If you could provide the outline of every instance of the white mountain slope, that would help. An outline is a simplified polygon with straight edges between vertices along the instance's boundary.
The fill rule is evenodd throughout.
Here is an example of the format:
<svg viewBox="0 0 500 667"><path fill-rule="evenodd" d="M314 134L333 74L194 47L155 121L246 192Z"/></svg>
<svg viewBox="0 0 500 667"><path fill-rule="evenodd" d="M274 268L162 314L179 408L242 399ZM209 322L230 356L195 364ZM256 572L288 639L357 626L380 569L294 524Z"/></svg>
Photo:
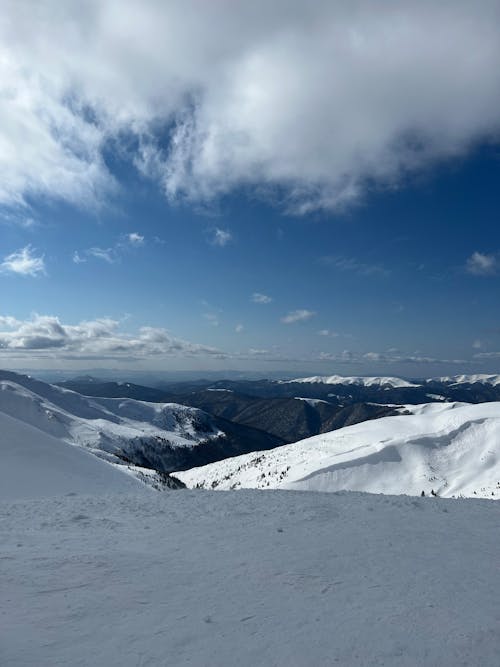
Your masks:
<svg viewBox="0 0 500 667"><path fill-rule="evenodd" d="M500 403L486 403L475 405L453 403L407 406L414 414L382 418L354 425L271 450L237 457L175 474L189 487L226 489L241 488L279 488L324 491L354 490L375 493L420 495L422 489L428 494L433 490L441 496L465 496L500 497Z"/></svg>
<svg viewBox="0 0 500 667"><path fill-rule="evenodd" d="M481 374L473 374L469 375L460 375L440 377L427 380L429 382L439 382L445 384L459 385L460 384L476 384L474 383L488 384L494 386L500 385L500 375L494 374L495 375Z"/></svg>
<svg viewBox="0 0 500 667"><path fill-rule="evenodd" d="M294 379L289 381L280 381L284 384L297 383L304 383L340 385L353 385L371 387L378 387L389 386L394 388L413 387L421 386L403 379L395 377L370 377L356 376L346 377L338 375L331 376L314 376Z"/></svg>
<svg viewBox="0 0 500 667"><path fill-rule="evenodd" d="M31 426L0 412L0 501L18 499L52 497L71 493L98 495L114 493L136 493L147 488L144 484L125 472L127 468L123 466L115 466L97 458L80 447L72 446Z"/></svg>
<svg viewBox="0 0 500 667"><path fill-rule="evenodd" d="M0 375L0 414L7 415L28 424L46 434L70 444L75 444L87 448L99 456L115 463L123 463L123 458L133 457L136 462L143 457L153 464L156 458L161 464L162 452L170 454L178 448L192 448L221 436L221 432L214 428L211 417L199 409L173 404L148 403L130 399L92 398L83 396L75 392L34 380L30 377L2 371Z"/></svg>

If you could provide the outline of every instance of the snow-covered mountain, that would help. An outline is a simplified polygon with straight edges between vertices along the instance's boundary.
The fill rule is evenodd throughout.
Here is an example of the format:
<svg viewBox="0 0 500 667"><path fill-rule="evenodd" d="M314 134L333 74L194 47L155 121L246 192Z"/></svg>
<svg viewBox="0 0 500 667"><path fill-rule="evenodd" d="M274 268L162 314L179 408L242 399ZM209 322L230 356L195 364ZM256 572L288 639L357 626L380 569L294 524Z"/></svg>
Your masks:
<svg viewBox="0 0 500 667"><path fill-rule="evenodd" d="M500 403L486 403L475 405L452 403L435 403L418 406L406 406L414 413L383 418L361 423L265 452L259 452L226 460L210 465L178 473L179 478L189 487L228 489L241 488L279 488L324 491L354 490L375 493L419 495L424 491L429 494L432 490L441 496L465 496L500 497Z"/></svg>
<svg viewBox="0 0 500 667"><path fill-rule="evenodd" d="M251 430L214 417L199 409L171 403L149 403L132 399L92 398L15 373L0 371L0 414L7 415L65 443L84 447L101 458L113 463L132 465L168 472L176 468L190 467L256 449L248 435ZM267 448L281 443L278 439L257 432L257 441Z"/></svg>
<svg viewBox="0 0 500 667"><path fill-rule="evenodd" d="M468 384L475 384L477 383L490 385L495 387L500 385L500 375L496 374L489 375L487 374L469 374L471 375L461 374L463 375L447 376L432 378L426 381L429 382L434 382L453 385Z"/></svg>
<svg viewBox="0 0 500 667"><path fill-rule="evenodd" d="M333 385L352 385L368 387L386 387L399 388L408 387L408 388L421 386L403 379L395 377L375 377L353 376L346 377L338 375L330 376L314 376L295 379L281 382L285 384L298 383L326 384Z"/></svg>

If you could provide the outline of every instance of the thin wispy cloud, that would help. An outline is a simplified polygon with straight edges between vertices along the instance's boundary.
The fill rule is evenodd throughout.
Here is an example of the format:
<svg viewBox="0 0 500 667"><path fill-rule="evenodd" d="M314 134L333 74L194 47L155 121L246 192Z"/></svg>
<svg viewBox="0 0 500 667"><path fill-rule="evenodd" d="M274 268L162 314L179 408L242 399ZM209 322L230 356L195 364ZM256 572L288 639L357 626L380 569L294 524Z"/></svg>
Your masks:
<svg viewBox="0 0 500 667"><path fill-rule="evenodd" d="M244 330L244 325L240 323L235 326L235 332L238 333L242 333Z"/></svg>
<svg viewBox="0 0 500 667"><path fill-rule="evenodd" d="M290 324L298 322L303 322L309 320L317 314L315 312L307 309L297 309L299 310L290 311L288 314L281 318L281 322L285 324Z"/></svg>
<svg viewBox="0 0 500 667"><path fill-rule="evenodd" d="M212 326L214 327L218 327L220 323L219 318L219 317L216 313L212 313L211 312L207 313L204 313L203 316L206 321Z"/></svg>
<svg viewBox="0 0 500 667"><path fill-rule="evenodd" d="M251 297L251 301L254 303L261 304L268 304L272 302L273 301L272 297L269 296L265 294L254 292Z"/></svg>
<svg viewBox="0 0 500 667"><path fill-rule="evenodd" d="M338 332L327 329L322 329L318 331L318 335L325 337L339 337L340 335Z"/></svg>
<svg viewBox="0 0 500 667"><path fill-rule="evenodd" d="M113 246L106 248L96 246L80 251L74 251L72 259L75 264L85 263L89 257L104 261L109 264L114 264L120 261L124 253L131 252L135 248L139 248L145 245L145 237L136 232L132 232L120 237Z"/></svg>
<svg viewBox="0 0 500 667"><path fill-rule="evenodd" d="M222 247L226 246L233 238L231 232L228 230L217 228L211 232L210 243L215 246Z"/></svg>
<svg viewBox="0 0 500 667"><path fill-rule="evenodd" d="M397 353L389 351L383 352L376 352L372 351L366 352L356 352L349 350L344 350L338 353L324 352L319 353L318 360L361 365L371 364L375 365L394 364L422 365L439 364L468 365L471 362L463 359L442 359L426 356L419 354L411 354Z"/></svg>
<svg viewBox="0 0 500 667"><path fill-rule="evenodd" d="M492 275L498 272L499 266L498 258L492 254L483 253L476 251L467 259L466 266L466 271L474 275Z"/></svg>
<svg viewBox="0 0 500 667"><path fill-rule="evenodd" d="M112 264L118 261L119 259L115 248L112 247L108 248L92 247L85 251L87 255L106 262L107 263Z"/></svg>
<svg viewBox="0 0 500 667"><path fill-rule="evenodd" d="M37 255L35 249L28 245L10 254L5 257L0 265L0 271L4 273L11 273L24 276L37 277L46 273L45 264L43 255Z"/></svg>
<svg viewBox="0 0 500 667"><path fill-rule="evenodd" d="M366 263L358 260L352 257L338 256L325 256L320 258L320 263L333 268L339 271L346 272L351 272L363 276L375 276L386 277L390 275L390 270L379 264Z"/></svg>
<svg viewBox="0 0 500 667"><path fill-rule="evenodd" d="M72 259L73 263L78 264L86 263L87 259L86 257L81 255L78 251L74 251L72 257Z"/></svg>

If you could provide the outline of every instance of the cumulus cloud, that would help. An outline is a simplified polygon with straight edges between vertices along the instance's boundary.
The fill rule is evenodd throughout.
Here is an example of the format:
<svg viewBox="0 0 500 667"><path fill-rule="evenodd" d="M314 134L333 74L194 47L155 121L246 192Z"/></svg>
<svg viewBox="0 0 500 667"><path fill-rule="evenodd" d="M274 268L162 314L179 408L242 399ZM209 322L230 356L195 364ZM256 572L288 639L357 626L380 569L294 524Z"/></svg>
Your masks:
<svg viewBox="0 0 500 667"><path fill-rule="evenodd" d="M370 0L287 0L243 2L191 0L109 0L105 3L51 0L34 5L24 0L4 0L0 32L0 85L2 100L0 112L0 203L24 207L33 196L47 196L94 207L117 187L103 154L119 145L120 154L157 181L170 199L207 200L245 186L280 197L284 207L300 214L319 208L333 209L357 201L370 185L397 186L407 175L470 150L478 142L498 138L500 98L500 3L496 0L481 2L481 12L469 0L412 0L375 4Z"/></svg>
<svg viewBox="0 0 500 667"><path fill-rule="evenodd" d="M6 256L0 266L0 271L7 273L13 273L26 276L36 277L45 273L45 265L43 256L36 256L35 250L29 245Z"/></svg>
<svg viewBox="0 0 500 667"><path fill-rule="evenodd" d="M227 230L216 228L212 233L211 240L211 244L216 246L223 247L229 243L232 239L232 234Z"/></svg>
<svg viewBox="0 0 500 667"><path fill-rule="evenodd" d="M484 254L476 251L467 259L466 266L466 270L470 273L476 275L491 275L496 273L498 269L498 261L495 255L489 254Z"/></svg>
<svg viewBox="0 0 500 667"><path fill-rule="evenodd" d="M317 314L313 311L305 309L299 309L297 310L291 311L285 316L280 320L286 324L290 324L302 321L307 321Z"/></svg>
<svg viewBox="0 0 500 667"><path fill-rule="evenodd" d="M225 356L222 352L212 347L193 343L174 337L164 328L142 327L135 333L127 333L120 330L120 323L114 319L105 318L81 322L75 325L63 324L58 317L34 314L28 321L0 315L0 355L44 357L99 359L143 359L154 356L165 357L184 357L207 356L221 358Z"/></svg>
<svg viewBox="0 0 500 667"><path fill-rule="evenodd" d="M272 302L273 301L272 297L269 296L264 294L255 292L256 293L253 293L251 297L251 301L258 304L268 304Z"/></svg>

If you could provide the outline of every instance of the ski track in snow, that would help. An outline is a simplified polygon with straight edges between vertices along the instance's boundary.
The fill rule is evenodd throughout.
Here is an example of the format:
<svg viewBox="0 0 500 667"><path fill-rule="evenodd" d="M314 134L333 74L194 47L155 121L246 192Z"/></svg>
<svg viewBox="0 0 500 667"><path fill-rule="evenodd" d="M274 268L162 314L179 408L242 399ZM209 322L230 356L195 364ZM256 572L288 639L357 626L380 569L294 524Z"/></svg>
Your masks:
<svg viewBox="0 0 500 667"><path fill-rule="evenodd" d="M120 666L273 667L343 666L430 667L497 667L500 648L499 505L493 501L373 496L354 493L335 494L251 491L227 493L185 491L158 493L147 491L136 495L86 496L65 495L55 499L0 503L0 664L4 667Z"/></svg>

